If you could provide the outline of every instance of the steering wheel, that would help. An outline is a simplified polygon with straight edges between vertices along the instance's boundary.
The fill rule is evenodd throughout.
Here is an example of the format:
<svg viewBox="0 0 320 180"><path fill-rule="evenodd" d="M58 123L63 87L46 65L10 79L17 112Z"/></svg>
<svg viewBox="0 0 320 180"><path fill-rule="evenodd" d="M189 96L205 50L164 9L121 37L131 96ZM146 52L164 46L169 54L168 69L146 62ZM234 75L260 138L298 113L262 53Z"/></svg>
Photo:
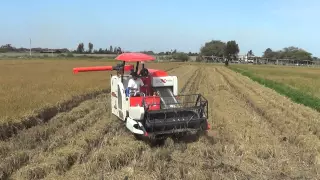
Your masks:
<svg viewBox="0 0 320 180"><path fill-rule="evenodd" d="M144 68L142 70L141 68L140 75L140 76L144 76L144 77L148 76L149 72L148 73L148 69Z"/></svg>

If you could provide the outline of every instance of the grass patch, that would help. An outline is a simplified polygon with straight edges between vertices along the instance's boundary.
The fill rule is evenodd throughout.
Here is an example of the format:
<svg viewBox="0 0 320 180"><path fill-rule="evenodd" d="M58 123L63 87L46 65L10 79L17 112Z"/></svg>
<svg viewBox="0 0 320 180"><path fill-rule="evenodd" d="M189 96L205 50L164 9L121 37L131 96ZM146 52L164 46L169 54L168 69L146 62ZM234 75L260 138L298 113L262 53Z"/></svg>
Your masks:
<svg viewBox="0 0 320 180"><path fill-rule="evenodd" d="M248 77L254 81L255 81L265 86L274 90L280 94L285 96L289 98L293 101L297 103L299 103L312 108L320 112L320 99L304 92L297 89L295 89L283 83L278 82L260 77L256 75L248 70L246 70L232 66L229 66L229 69L233 70L243 75Z"/></svg>

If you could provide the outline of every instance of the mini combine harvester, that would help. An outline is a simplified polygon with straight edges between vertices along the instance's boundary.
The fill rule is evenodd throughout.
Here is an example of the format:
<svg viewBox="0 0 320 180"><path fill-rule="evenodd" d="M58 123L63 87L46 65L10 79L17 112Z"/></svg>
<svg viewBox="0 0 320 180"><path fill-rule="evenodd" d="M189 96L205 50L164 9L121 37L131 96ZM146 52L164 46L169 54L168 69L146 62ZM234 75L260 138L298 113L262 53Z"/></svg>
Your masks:
<svg viewBox="0 0 320 180"><path fill-rule="evenodd" d="M112 114L125 122L126 127L136 136L141 137L145 136L156 139L164 136L173 135L190 132L202 132L207 130L211 127L208 122L208 101L200 94L196 94L178 95L178 81L176 76L169 76L165 71L153 69L146 69L145 62L156 60L153 56L141 53L122 53L115 58L123 63L114 66L80 67L73 69L73 73L93 71L109 71L116 70L118 75L111 75L111 104ZM137 73L138 77L143 81L144 85L140 89L140 96L130 96L128 86L128 82L132 73ZM136 62L136 67L127 64L125 63ZM142 64L142 68L139 71L139 64Z"/></svg>

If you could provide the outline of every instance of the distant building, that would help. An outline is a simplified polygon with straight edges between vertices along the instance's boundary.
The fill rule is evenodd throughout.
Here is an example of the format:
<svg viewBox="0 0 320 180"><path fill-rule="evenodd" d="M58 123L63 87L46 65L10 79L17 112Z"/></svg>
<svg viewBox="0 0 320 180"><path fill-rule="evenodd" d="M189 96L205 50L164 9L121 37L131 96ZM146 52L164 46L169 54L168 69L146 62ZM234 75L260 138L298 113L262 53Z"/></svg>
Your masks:
<svg viewBox="0 0 320 180"><path fill-rule="evenodd" d="M247 62L248 58L248 56L246 55L238 55L238 60L242 62Z"/></svg>

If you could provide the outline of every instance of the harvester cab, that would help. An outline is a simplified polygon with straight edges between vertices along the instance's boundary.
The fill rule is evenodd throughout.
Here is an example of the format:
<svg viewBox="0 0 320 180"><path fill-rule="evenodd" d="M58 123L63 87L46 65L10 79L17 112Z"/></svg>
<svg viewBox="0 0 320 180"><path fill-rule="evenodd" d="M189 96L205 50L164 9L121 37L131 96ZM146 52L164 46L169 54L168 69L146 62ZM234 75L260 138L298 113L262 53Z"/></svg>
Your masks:
<svg viewBox="0 0 320 180"><path fill-rule="evenodd" d="M122 120L130 131L136 135L155 137L193 131L194 132L205 131L210 128L208 121L208 101L200 94L178 95L178 80L176 76L169 76L165 71L154 69L145 68L145 63L156 59L152 56L141 53L121 53L115 59L123 62L115 66L82 67L73 69L73 73L92 71L107 71L116 70L118 75L111 75L111 104L112 114ZM129 92L128 82L132 78L132 74L137 74L142 81L144 85L140 88L140 92L138 96L132 96ZM125 64L125 63L135 62L137 66ZM138 70L141 63L142 67Z"/></svg>

